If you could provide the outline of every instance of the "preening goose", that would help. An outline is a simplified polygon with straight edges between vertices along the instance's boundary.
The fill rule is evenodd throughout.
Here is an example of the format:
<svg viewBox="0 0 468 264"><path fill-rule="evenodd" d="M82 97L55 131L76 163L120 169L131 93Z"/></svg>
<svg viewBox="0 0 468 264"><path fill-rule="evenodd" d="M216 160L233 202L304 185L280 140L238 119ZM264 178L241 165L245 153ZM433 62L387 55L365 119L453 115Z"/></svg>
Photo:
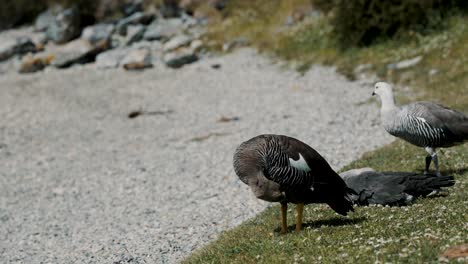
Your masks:
<svg viewBox="0 0 468 264"><path fill-rule="evenodd" d="M468 138L468 117L461 113L436 103L424 101L417 102L402 106L396 106L395 103L391 85L384 82L377 82L374 87L374 91L371 95L378 95L382 101L381 112L381 117L382 123L386 131L392 135L420 147L424 147L428 154L426 160L425 172L428 173L431 161L433 161L435 166L436 174L440 176L439 166L436 148L443 147L450 147L465 142Z"/></svg>
<svg viewBox="0 0 468 264"><path fill-rule="evenodd" d="M326 203L336 212L345 216L349 211L353 211L350 195L356 193L347 187L345 183L336 172L332 169L324 158L312 148L306 144L294 138L282 135L259 135L243 143L236 149L233 160L235 172L241 180L250 187L257 198L267 201L281 203L281 234L287 231L286 217L288 203L297 204L296 232L302 229L302 214L304 204L317 203Z"/></svg>

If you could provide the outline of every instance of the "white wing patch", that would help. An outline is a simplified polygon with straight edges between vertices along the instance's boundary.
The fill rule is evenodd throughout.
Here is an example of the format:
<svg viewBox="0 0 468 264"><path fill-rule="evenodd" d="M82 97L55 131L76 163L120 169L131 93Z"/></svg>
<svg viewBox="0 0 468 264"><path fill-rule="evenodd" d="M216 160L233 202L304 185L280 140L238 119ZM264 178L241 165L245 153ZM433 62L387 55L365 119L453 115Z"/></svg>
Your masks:
<svg viewBox="0 0 468 264"><path fill-rule="evenodd" d="M421 120L423 122L427 122L426 119L425 119L421 117L417 117L417 119Z"/></svg>
<svg viewBox="0 0 468 264"><path fill-rule="evenodd" d="M291 158L289 158L290 165L295 168L306 172L312 171L311 170L307 163L301 154L299 152L299 158L297 161Z"/></svg>

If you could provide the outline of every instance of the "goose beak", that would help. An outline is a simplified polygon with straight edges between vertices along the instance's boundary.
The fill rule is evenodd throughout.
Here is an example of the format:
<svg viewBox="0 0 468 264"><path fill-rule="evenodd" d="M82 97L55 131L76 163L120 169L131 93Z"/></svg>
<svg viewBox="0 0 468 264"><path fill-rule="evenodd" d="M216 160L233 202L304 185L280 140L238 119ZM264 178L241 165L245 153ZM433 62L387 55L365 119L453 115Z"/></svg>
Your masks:
<svg viewBox="0 0 468 264"><path fill-rule="evenodd" d="M375 92L372 92L372 96L375 96L376 95Z"/></svg>

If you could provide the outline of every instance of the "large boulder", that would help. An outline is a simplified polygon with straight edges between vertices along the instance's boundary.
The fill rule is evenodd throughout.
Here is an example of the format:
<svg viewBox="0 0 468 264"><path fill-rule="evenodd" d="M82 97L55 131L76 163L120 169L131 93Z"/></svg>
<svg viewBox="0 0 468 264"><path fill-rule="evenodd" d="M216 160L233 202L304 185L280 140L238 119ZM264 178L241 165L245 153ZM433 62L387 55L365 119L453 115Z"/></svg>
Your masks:
<svg viewBox="0 0 468 264"><path fill-rule="evenodd" d="M1 37L0 35L0 61L6 60L17 54L22 55L20 54L25 54L29 52L35 52L36 50L36 46L29 37L16 37L12 38L8 36L6 37Z"/></svg>
<svg viewBox="0 0 468 264"><path fill-rule="evenodd" d="M72 7L62 11L56 16L54 20L47 28L46 34L49 39L54 41L55 43L60 44L65 43L75 38L80 35L81 30L80 25L80 14L77 8Z"/></svg>

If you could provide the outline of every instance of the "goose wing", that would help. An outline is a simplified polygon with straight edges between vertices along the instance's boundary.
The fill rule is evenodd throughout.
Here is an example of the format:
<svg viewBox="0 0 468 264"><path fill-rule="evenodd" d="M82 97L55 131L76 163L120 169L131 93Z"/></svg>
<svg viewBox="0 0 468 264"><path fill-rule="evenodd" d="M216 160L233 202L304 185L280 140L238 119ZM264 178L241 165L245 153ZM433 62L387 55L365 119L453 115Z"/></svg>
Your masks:
<svg viewBox="0 0 468 264"><path fill-rule="evenodd" d="M278 136L273 144L279 146L276 148L269 148L274 151L269 156L275 156L268 164L266 172L267 177L286 188L310 188L317 184L335 184L339 187L345 187L345 183L341 179L331 168L325 159L321 155L308 145L296 139L285 136Z"/></svg>

